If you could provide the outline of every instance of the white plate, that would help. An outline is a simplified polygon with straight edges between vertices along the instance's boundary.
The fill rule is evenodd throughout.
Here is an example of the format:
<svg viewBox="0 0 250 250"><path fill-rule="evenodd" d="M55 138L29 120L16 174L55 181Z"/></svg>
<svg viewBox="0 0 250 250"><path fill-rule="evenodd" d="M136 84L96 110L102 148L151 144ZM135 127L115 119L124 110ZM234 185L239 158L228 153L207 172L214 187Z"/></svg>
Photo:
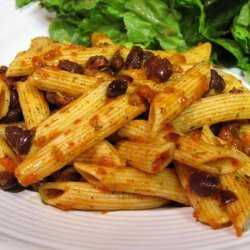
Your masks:
<svg viewBox="0 0 250 250"><path fill-rule="evenodd" d="M42 204L37 194L33 192L11 193L0 191L0 249L62 249L115 250L184 249L197 249L201 250L210 249L248 249L250 244L250 229L241 238L237 238L232 227L217 230L213 230L209 227L196 222L192 217L192 208L164 208L155 210L110 212L105 214L100 213L75 211L71 212L64 212ZM35 5L21 10L15 10L14 0L0 0L0 56L0 64L8 64L18 51L26 49L29 45L31 38L41 35L46 35L49 16Z"/></svg>

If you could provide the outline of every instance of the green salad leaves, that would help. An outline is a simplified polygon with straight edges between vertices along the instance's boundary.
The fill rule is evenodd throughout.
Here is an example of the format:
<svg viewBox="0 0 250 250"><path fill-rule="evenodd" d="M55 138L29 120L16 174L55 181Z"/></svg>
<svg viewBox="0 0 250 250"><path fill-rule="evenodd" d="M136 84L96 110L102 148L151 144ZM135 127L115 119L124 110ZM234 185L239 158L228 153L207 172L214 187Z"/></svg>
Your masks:
<svg viewBox="0 0 250 250"><path fill-rule="evenodd" d="M75 43L89 45L89 35L94 31L102 31L116 42L128 46L132 46L132 44L140 44L146 48L158 49L160 48L168 50L174 49L181 52L191 48L201 42L210 41L213 45L213 50L212 59L215 64L221 64L227 66L237 66L246 71L250 79L250 0L159 0L150 1L148 0L44 0L16 0L17 7L22 7L32 2L38 1L42 7L46 8L50 12L56 12L56 17L52 22L49 29L51 38L60 41L69 41Z"/></svg>

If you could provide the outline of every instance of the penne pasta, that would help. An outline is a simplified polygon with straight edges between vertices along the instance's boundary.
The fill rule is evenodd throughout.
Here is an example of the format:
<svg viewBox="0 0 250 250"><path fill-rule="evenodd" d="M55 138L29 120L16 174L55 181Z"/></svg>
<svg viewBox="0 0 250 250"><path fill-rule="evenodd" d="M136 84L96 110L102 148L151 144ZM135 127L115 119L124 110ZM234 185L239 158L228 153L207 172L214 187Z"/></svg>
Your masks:
<svg viewBox="0 0 250 250"><path fill-rule="evenodd" d="M241 92L249 92L249 90L243 85L241 80L240 80L234 76L228 73L220 71L219 74L222 77L226 84L225 89L224 88L223 93L229 93L235 90Z"/></svg>
<svg viewBox="0 0 250 250"><path fill-rule="evenodd" d="M174 153L174 159L180 163L188 165L198 169L204 171L217 174L224 174L233 172L237 169L243 168L247 161L245 155L241 152L237 150L233 150L224 148L220 146L212 145L201 140L196 140L190 136L180 136L176 142L176 149Z"/></svg>
<svg viewBox="0 0 250 250"><path fill-rule="evenodd" d="M44 184L40 189L41 199L46 203L64 210L74 209L83 210L105 211L120 210L124 210L147 209L157 207L165 205L168 201L162 198L142 195L134 194L120 193L110 192L102 188L98 188L88 183L78 182L53 182Z"/></svg>
<svg viewBox="0 0 250 250"><path fill-rule="evenodd" d="M49 117L50 113L49 107L43 95L37 88L30 84L29 80L24 81L26 82L18 82L17 85L17 90L20 104L25 121L25 125L27 129L35 128L36 127L43 121L47 118Z"/></svg>
<svg viewBox="0 0 250 250"><path fill-rule="evenodd" d="M248 220L250 215L250 198L249 181L246 176L242 174L238 171L233 173L224 175L221 176L221 185L223 189L224 190L228 190L232 192L238 198L235 201L226 205L225 206L230 219L231 220L236 231L237 236L241 236L245 229L246 229Z"/></svg>
<svg viewBox="0 0 250 250"><path fill-rule="evenodd" d="M50 51L53 50L57 51L59 49L63 47L68 47L69 45L64 44L56 42L46 37L38 37L34 39L32 39L30 48L27 51L23 51L17 54L17 55L13 61L10 65L6 73L7 76L12 77L28 75L30 75L36 68L44 65L43 58L44 55Z"/></svg>
<svg viewBox="0 0 250 250"><path fill-rule="evenodd" d="M146 195L160 197L167 199L176 201L186 205L190 204L189 203L187 197L182 188L177 177L174 169L164 169L159 173L154 175L146 173L131 167L119 168L112 168L101 165L97 165L84 163L76 163L74 165L77 171L89 182L94 185L99 187L103 187L108 190L118 192L122 192Z"/></svg>
<svg viewBox="0 0 250 250"><path fill-rule="evenodd" d="M65 93L69 96L75 97L79 97L80 95L85 94L95 89L98 85L104 81L104 76L108 81L113 79L107 75L103 74L103 76L98 77L94 77L68 72L55 67L44 67L36 70L29 78L29 82L36 87L41 90L55 92L59 91Z"/></svg>
<svg viewBox="0 0 250 250"><path fill-rule="evenodd" d="M122 128L117 132L118 136L124 139L126 139L130 141L139 142L150 142L150 140L148 132L148 125L147 121L143 120L134 120L132 121Z"/></svg>
<svg viewBox="0 0 250 250"><path fill-rule="evenodd" d="M206 124L210 125L225 121L233 120L248 119L250 118L250 93L240 93L238 94L224 94L203 98L192 105L182 112L179 117L172 121L171 123L175 128L177 132L185 133L201 127Z"/></svg>
<svg viewBox="0 0 250 250"><path fill-rule="evenodd" d="M186 108L201 97L208 89L208 85L210 77L210 66L206 63L200 63L195 66L191 69L186 72L183 76L176 80L176 82L170 87L165 89L164 92L158 93L155 97L150 107L149 118L149 125L150 135L152 138L168 123L175 118Z"/></svg>
<svg viewBox="0 0 250 250"><path fill-rule="evenodd" d="M122 158L126 160L128 165L132 166L148 173L154 174L158 173L166 167L172 161L174 153L175 148L175 144L171 142L167 143L142 143L126 141L120 141L117 145L117 149Z"/></svg>
<svg viewBox="0 0 250 250"><path fill-rule="evenodd" d="M235 149L233 147L229 147L225 141L218 137L214 136L208 125L204 125L202 129L201 139L205 142L206 142L213 145L221 146L228 149L233 150ZM250 158L246 155L241 153L241 156L244 158L245 162L244 166L238 169L237 171L249 177L250 175ZM238 150L237 152L239 152Z"/></svg>
<svg viewBox="0 0 250 250"><path fill-rule="evenodd" d="M76 157L77 158L73 161L74 163L81 162L95 164L101 164L105 166L114 167L123 167L125 166L125 162L120 156L118 152L113 145L108 142L107 140L103 140L103 141L95 145L89 149L85 151Z"/></svg>
<svg viewBox="0 0 250 250"><path fill-rule="evenodd" d="M186 63L190 64L194 63L195 64L202 62L209 62L211 53L212 47L210 43L202 43L204 44L199 44L198 46L183 53L181 55L185 57L186 61Z"/></svg>

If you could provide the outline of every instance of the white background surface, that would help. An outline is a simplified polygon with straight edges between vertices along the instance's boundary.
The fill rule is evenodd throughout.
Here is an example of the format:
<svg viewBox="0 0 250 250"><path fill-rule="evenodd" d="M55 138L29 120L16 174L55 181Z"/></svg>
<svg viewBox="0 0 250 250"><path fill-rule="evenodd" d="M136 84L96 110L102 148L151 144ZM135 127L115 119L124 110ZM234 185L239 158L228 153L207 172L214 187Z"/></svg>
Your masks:
<svg viewBox="0 0 250 250"><path fill-rule="evenodd" d="M0 191L0 250L30 249L37 250L44 249L119 250L159 250L166 249L170 250L177 249L194 250L239 249L244 250L250 248L250 229L241 238L237 238L232 227L219 230L213 230L208 227L197 222L192 217L192 208L165 208L156 210L124 212L111 212L106 214L76 211L70 212L64 212L45 205L41 203L36 193L26 191L14 194ZM16 11L14 0L0 0L0 65L8 64L20 50L28 48L31 38L41 35L46 35L50 16L44 11L35 6Z"/></svg>

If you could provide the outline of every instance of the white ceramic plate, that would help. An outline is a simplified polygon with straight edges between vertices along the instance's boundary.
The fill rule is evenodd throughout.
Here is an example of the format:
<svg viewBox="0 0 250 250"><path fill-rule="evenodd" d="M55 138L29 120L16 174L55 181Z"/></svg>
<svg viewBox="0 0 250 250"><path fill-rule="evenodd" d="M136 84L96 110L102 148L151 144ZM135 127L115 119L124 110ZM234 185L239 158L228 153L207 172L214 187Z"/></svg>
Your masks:
<svg viewBox="0 0 250 250"><path fill-rule="evenodd" d="M179 249L192 250L197 249L201 250L210 249L249 249L250 241L250 229L241 238L237 238L232 227L219 230L213 230L209 227L196 222L192 217L192 208L166 208L143 211L130 211L110 212L105 214L94 212L83 212L79 211L65 212L42 204L37 194L33 192L11 193L0 191L0 249L44 249L119 250L146 250ZM49 21L49 15L35 5L21 10L15 10L14 0L0 0L0 65L10 63L16 53L27 48L31 38L41 35L47 35L47 29Z"/></svg>

